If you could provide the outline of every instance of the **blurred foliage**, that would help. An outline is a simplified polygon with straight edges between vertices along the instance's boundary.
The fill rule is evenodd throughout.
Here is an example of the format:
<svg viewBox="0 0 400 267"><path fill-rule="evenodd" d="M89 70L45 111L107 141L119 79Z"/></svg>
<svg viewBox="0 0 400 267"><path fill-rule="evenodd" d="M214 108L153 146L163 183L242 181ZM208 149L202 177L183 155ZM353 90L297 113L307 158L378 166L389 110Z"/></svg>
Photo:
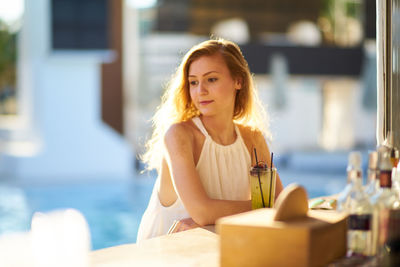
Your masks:
<svg viewBox="0 0 400 267"><path fill-rule="evenodd" d="M0 114L16 114L16 101L15 97L16 77L16 58L17 50L16 33L10 32L8 27L5 23L0 20Z"/></svg>
<svg viewBox="0 0 400 267"><path fill-rule="evenodd" d="M359 18L360 14L360 6L363 2L359 0L322 0L322 4L321 13L322 16L327 17L331 19L334 19L335 15L335 10L338 6L342 6L344 8L345 14L348 17Z"/></svg>
<svg viewBox="0 0 400 267"><path fill-rule="evenodd" d="M5 23L0 20L0 88L8 87L10 86L14 87L16 78L16 55L17 51L16 46L16 33L9 32L8 27Z"/></svg>
<svg viewBox="0 0 400 267"><path fill-rule="evenodd" d="M363 32L362 34L363 16L364 9L363 4L363 0L322 0L322 4L318 24L323 34L325 43L343 46L354 46L359 44L362 38Z"/></svg>

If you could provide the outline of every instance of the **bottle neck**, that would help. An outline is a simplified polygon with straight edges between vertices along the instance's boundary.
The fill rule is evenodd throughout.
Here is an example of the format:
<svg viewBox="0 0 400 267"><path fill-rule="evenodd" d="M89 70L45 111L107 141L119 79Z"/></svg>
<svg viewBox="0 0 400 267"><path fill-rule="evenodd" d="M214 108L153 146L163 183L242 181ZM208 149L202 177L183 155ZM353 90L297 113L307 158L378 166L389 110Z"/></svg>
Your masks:
<svg viewBox="0 0 400 267"><path fill-rule="evenodd" d="M370 169L372 168L368 169L368 182L373 182L377 180L379 181L378 176L378 171L375 169Z"/></svg>
<svg viewBox="0 0 400 267"><path fill-rule="evenodd" d="M347 181L348 183L352 183L354 184L362 182L362 171L357 169L351 169L347 171Z"/></svg>

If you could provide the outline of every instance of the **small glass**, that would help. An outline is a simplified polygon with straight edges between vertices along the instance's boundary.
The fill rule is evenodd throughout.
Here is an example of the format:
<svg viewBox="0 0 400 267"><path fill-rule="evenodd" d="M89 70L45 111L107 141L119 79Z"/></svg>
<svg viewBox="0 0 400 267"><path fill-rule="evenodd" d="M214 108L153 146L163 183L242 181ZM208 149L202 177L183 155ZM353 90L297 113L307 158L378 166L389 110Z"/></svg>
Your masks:
<svg viewBox="0 0 400 267"><path fill-rule="evenodd" d="M259 167L255 166L250 168L249 174L251 187L251 191L252 209L267 208L272 208L274 205L275 194L276 180L276 168Z"/></svg>

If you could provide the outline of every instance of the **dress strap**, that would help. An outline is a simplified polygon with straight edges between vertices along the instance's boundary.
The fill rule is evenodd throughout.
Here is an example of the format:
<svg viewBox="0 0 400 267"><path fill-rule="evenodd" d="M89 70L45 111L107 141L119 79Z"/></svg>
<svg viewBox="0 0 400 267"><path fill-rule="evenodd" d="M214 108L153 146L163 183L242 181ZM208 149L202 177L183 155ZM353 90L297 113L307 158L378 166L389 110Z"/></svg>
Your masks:
<svg viewBox="0 0 400 267"><path fill-rule="evenodd" d="M242 138L239 127L238 128L237 124L234 124L234 126L237 137L238 138L242 139Z"/></svg>
<svg viewBox="0 0 400 267"><path fill-rule="evenodd" d="M193 117L192 120L193 122L206 137L209 136L209 135L202 122L199 117Z"/></svg>

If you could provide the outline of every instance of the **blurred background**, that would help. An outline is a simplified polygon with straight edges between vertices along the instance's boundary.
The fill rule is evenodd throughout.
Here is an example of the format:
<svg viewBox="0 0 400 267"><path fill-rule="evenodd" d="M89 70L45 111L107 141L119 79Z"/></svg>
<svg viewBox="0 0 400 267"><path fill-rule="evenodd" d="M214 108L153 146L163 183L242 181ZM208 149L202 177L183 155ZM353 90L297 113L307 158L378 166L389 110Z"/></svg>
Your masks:
<svg viewBox="0 0 400 267"><path fill-rule="evenodd" d="M67 208L75 208L82 212L89 223L93 250L135 241L139 222L148 202L155 178L155 173L142 172L144 167L138 158L151 131L150 119L159 103L164 86L177 67L183 55L191 46L212 36L228 38L239 44L249 64L262 100L271 119L271 131L273 138L269 144L284 186L294 182L305 185L310 197L339 193L346 184L347 154L353 150L362 151L364 168L366 168L368 151L376 147L376 57L375 0L369 0L228 0L0 0L0 234L29 230L33 212Z"/></svg>

